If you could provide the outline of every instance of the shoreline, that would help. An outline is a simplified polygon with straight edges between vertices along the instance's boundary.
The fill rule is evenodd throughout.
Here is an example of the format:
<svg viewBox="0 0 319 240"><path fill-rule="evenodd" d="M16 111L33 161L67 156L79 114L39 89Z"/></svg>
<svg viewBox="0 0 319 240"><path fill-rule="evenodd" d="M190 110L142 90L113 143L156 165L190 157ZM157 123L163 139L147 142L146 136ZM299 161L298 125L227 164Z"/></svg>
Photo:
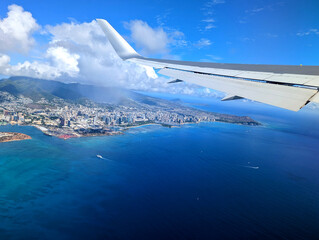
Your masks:
<svg viewBox="0 0 319 240"><path fill-rule="evenodd" d="M144 124L133 126L124 127L124 130L128 130L128 129L141 127L154 125L158 125L162 126L162 124L156 123L146 123L148 124Z"/></svg>
<svg viewBox="0 0 319 240"><path fill-rule="evenodd" d="M91 137L100 136L112 136L124 134L124 133L120 131L116 131L101 133L93 133L81 134L74 132L67 132L60 134L55 134L49 131L52 131L52 129L49 129L43 126L33 125L28 125L36 128L41 131L41 132L47 136L54 137L56 137L60 139L67 140L73 138Z"/></svg>

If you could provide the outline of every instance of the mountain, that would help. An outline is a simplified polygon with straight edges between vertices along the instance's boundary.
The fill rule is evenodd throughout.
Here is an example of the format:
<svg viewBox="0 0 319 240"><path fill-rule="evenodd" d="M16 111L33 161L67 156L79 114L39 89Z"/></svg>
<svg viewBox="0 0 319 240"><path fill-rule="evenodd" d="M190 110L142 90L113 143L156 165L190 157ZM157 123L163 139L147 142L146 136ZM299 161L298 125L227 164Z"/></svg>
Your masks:
<svg viewBox="0 0 319 240"><path fill-rule="evenodd" d="M22 95L36 101L44 98L50 101L54 98L60 98L67 101L74 102L81 102L88 99L97 103L120 104L130 104L131 100L150 105L156 105L157 101L153 98L125 89L113 87L104 87L74 83L70 83L68 84L56 81L47 80L25 77L12 77L0 80L0 91L5 91L15 96Z"/></svg>
<svg viewBox="0 0 319 240"><path fill-rule="evenodd" d="M61 98L67 100L78 100L84 97L77 92L73 90L66 84L60 82L37 79L25 77L11 77L9 78L0 80L0 91L4 91L16 96L20 95L20 94L32 99L32 100L37 101L43 98L48 99L46 100L51 100L56 97Z"/></svg>

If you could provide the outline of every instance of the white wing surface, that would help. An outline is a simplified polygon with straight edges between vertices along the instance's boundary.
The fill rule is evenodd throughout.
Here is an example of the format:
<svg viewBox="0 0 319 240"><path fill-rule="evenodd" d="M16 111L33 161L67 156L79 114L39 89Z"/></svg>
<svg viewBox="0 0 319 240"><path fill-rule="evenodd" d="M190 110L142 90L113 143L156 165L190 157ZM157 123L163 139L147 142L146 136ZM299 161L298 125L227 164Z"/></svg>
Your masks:
<svg viewBox="0 0 319 240"><path fill-rule="evenodd" d="M245 64L209 63L180 61L168 60L145 58L138 54L110 24L105 20L101 19L97 19L97 21L105 33L114 49L123 60L128 60L144 66L148 66L160 69L159 73L173 78L179 81L183 81L225 92L228 96L222 100L229 100L245 98L264 103L294 111L297 111L310 102L315 102L319 103L319 66L269 65Z"/></svg>

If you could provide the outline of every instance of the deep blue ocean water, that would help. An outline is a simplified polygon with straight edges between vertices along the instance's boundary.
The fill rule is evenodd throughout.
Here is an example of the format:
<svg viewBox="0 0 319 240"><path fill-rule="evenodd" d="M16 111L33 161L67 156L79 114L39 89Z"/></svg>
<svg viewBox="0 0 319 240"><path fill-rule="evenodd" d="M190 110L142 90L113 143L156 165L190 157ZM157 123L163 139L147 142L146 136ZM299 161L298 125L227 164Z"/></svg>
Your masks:
<svg viewBox="0 0 319 240"><path fill-rule="evenodd" d="M31 136L32 140L4 143L0 143L0 239L319 239L319 116L317 112L305 109L297 113L266 107L260 108L260 104L235 102L232 108L228 105L193 98L188 104L203 109L251 116L264 124L261 128L220 123L204 123L169 129L158 126L139 127L127 131L125 135L83 138L64 140L46 136L33 127L1 126L0 131L15 131L25 133ZM95 156L100 154L105 160Z"/></svg>

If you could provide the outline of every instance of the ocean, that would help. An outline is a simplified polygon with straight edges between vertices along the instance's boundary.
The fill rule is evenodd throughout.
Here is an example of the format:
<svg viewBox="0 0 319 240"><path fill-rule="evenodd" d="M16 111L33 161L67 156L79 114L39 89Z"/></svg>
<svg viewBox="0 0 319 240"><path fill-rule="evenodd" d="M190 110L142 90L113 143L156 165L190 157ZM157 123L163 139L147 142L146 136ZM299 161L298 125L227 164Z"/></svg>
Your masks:
<svg viewBox="0 0 319 240"><path fill-rule="evenodd" d="M206 110L250 116L264 125L262 126L245 126L222 123L204 123L189 125L171 129L159 126L148 126L130 129L124 135L80 138L65 140L47 136L35 128L18 126L1 126L0 131L16 131L30 135L32 140L4 143L0 143L0 239L182 239L319 239L319 111L305 109L296 113L270 107L261 104L239 101L232 103L218 103L214 100L189 98L185 100L188 105Z"/></svg>

